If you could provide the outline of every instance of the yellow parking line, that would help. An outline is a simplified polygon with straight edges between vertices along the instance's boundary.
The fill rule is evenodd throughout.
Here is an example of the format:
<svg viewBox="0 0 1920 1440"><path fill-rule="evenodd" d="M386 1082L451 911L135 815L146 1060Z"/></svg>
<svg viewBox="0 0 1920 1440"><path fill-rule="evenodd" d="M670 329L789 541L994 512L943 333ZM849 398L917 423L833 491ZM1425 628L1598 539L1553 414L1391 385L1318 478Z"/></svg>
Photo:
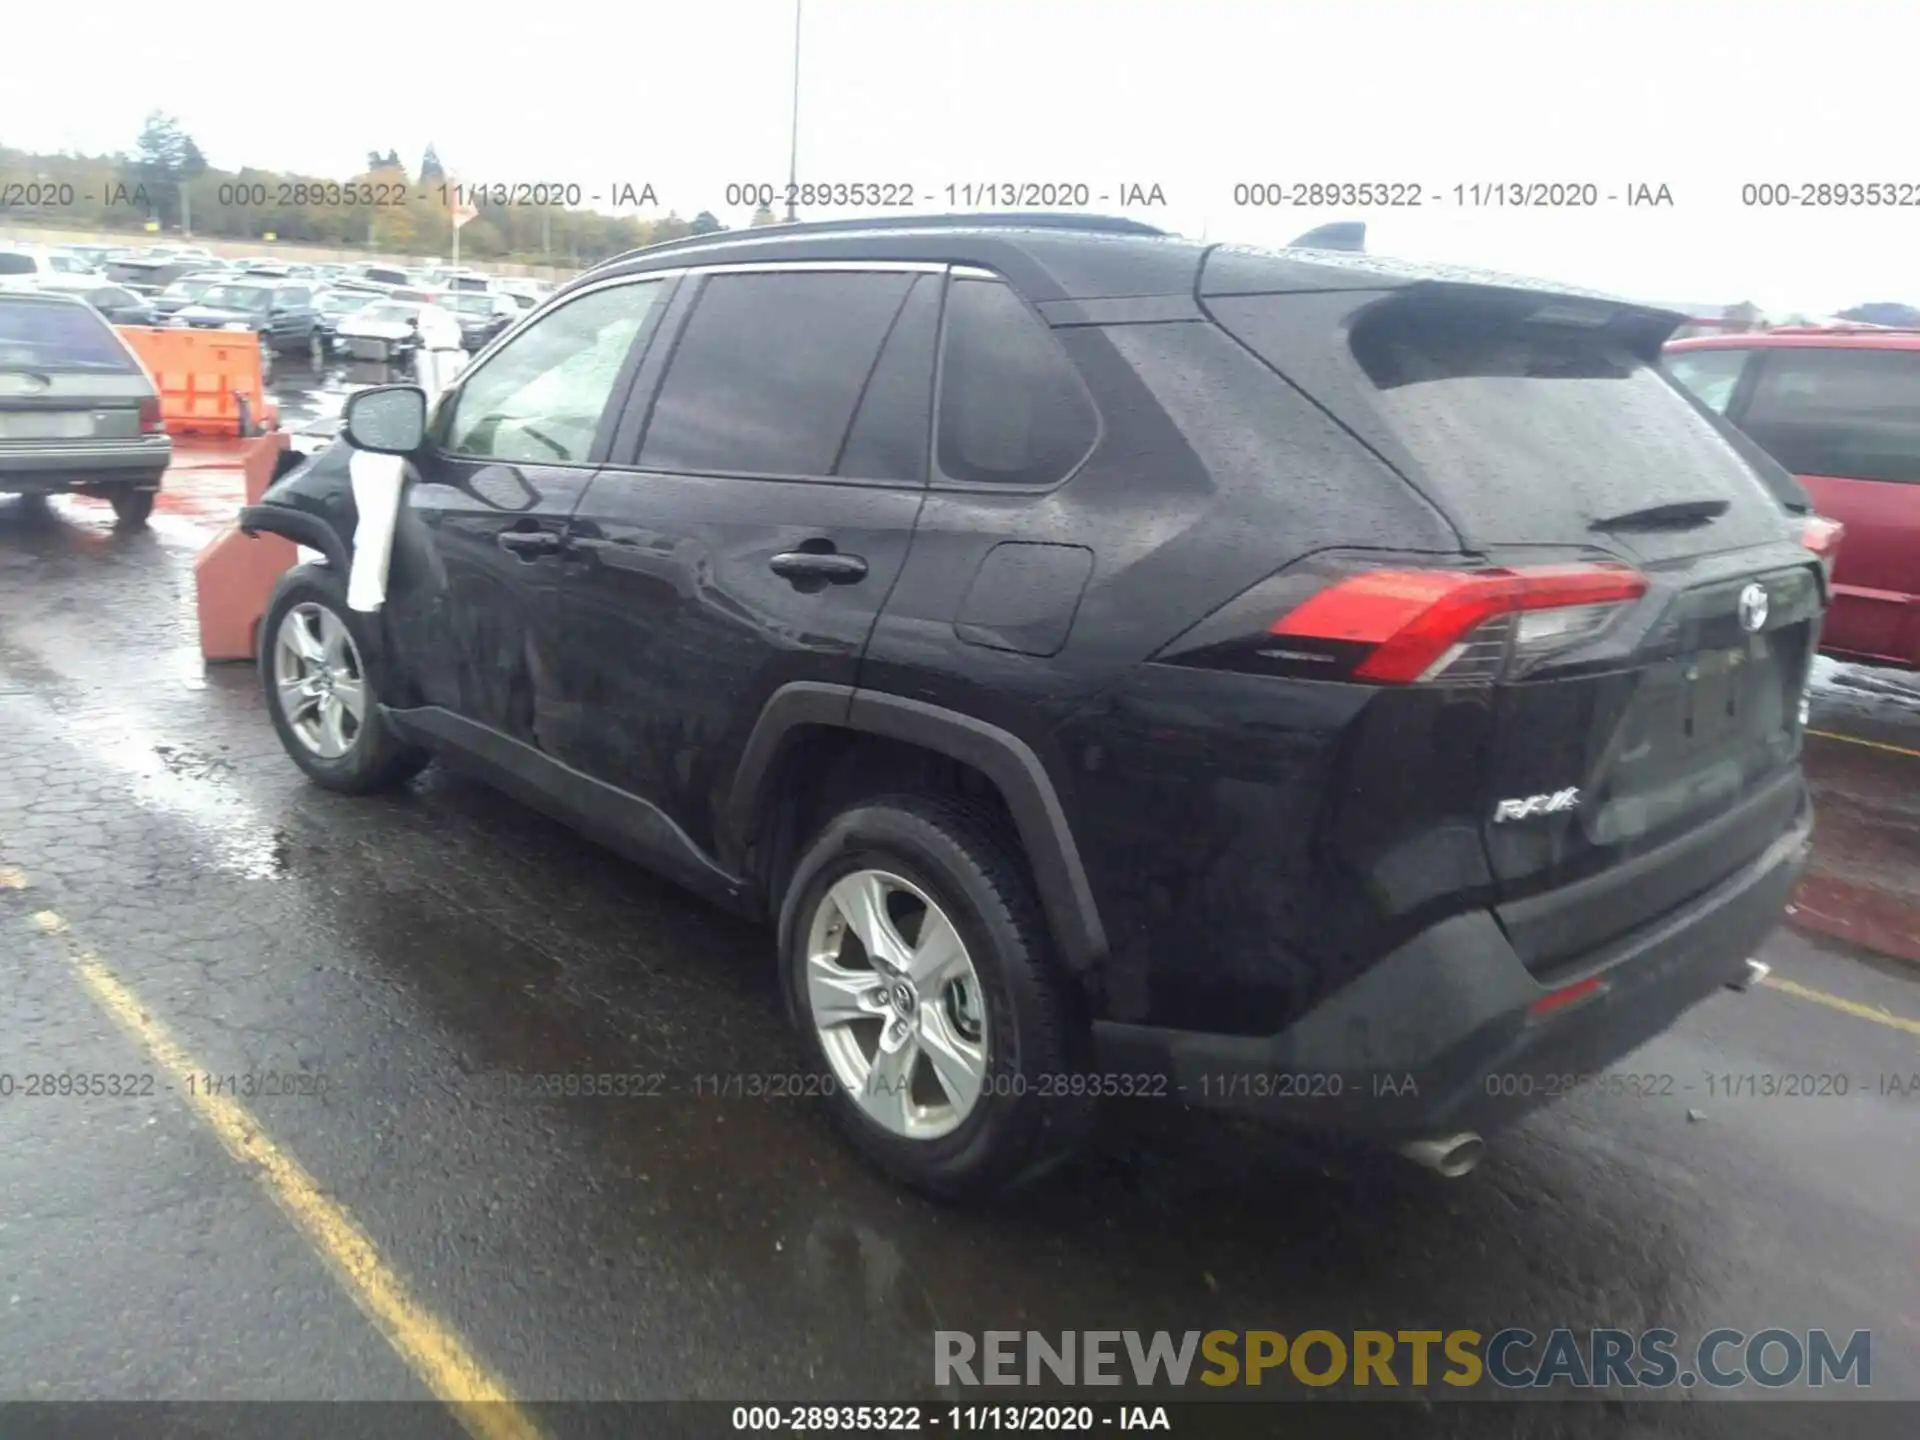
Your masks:
<svg viewBox="0 0 1920 1440"><path fill-rule="evenodd" d="M447 1404L474 1440L538 1440L541 1431L519 1406L507 1385L489 1372L450 1328L412 1298L401 1279L384 1263L373 1242L342 1206L328 1199L299 1162L278 1147L244 1106L191 1081L203 1068L96 955L83 948L57 913L42 910L33 916L34 924L63 944L78 976L97 1002L171 1075L174 1088L213 1130L232 1157L257 1180L327 1262L351 1297L438 1399Z"/></svg>
<svg viewBox="0 0 1920 1440"><path fill-rule="evenodd" d="M1759 982L1764 986L1860 1018L1878 1023L1920 1036L1920 1020L1909 1019L1871 1006L1800 985L1790 980L1770 976Z"/></svg>
<svg viewBox="0 0 1920 1440"><path fill-rule="evenodd" d="M1920 750L1880 741L1871 740L1836 732L1808 728L1804 733L1811 735L1916 758L1920 758Z"/></svg>

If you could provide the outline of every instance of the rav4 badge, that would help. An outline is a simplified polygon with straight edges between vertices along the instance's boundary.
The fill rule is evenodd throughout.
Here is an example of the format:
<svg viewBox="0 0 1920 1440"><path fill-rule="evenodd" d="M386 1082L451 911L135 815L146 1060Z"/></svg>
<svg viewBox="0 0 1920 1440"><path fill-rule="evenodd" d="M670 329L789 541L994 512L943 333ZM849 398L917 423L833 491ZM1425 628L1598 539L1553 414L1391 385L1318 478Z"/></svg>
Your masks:
<svg viewBox="0 0 1920 1440"><path fill-rule="evenodd" d="M1525 819L1540 815L1562 813L1577 808L1581 794L1577 787L1569 787L1560 791L1498 801L1494 819L1495 823Z"/></svg>

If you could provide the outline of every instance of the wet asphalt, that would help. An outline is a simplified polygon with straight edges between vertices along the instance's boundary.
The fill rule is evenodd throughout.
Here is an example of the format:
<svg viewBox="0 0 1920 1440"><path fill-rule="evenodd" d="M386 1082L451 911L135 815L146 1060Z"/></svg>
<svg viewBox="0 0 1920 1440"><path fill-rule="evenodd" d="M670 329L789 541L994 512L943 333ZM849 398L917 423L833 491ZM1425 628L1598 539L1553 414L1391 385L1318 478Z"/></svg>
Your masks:
<svg viewBox="0 0 1920 1440"><path fill-rule="evenodd" d="M131 1033L112 996L167 1032L197 1074L256 1078L241 1102L269 1139L372 1244L383 1267L521 1399L934 1400L932 1331L1623 1327L1872 1330L1874 1397L1920 1401L1920 1092L1882 1093L1885 1077L1920 1080L1920 971L1783 928L1760 955L1794 987L1715 997L1619 1068L1677 1078L1660 1099L1576 1095L1498 1137L1478 1172L1447 1183L1388 1159L1331 1153L1153 1101L1110 1115L1092 1154L1044 1189L978 1213L940 1207L903 1192L853 1159L807 1099L714 1097L715 1076L795 1074L800 1054L779 1010L769 940L481 785L435 767L401 795L355 801L311 787L281 754L249 666L203 667L195 643L191 562L205 527L163 512L150 533L116 535L103 506L60 500L46 516L0 501L0 1089L0 1318L0 1397L15 1399L425 1399L432 1393L403 1337L362 1310L337 1258L276 1201L258 1166L236 1161L170 1069ZM1773 1406L1649 1405L1613 1434L1806 1434L1806 1413ZM1831 741L1809 746L1815 780L1830 765L1856 790L1920 794L1920 757ZM1711 1092L1707 1075L1845 1074L1850 1094L1788 1098ZM643 1077L628 1097L527 1099L510 1078L568 1073ZM288 428L324 431L338 395L282 374ZM1873 699L1873 738L1920 750L1920 707ZM27 1075L120 1076L121 1095L24 1095ZM1848 732L1850 700L1822 695L1815 727ZM1483 1406L1458 1433L1507 1433L1518 1420ZM1864 1434L1864 1411L1848 1407L1820 1428ZM1911 830L1887 863L1915 863Z"/></svg>

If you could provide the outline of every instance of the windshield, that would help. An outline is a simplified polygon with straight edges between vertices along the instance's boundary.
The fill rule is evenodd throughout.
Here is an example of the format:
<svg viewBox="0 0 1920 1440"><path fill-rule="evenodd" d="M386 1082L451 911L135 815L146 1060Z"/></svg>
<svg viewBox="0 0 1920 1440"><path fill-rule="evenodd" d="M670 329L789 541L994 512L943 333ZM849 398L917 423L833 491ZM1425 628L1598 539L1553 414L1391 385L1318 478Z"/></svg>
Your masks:
<svg viewBox="0 0 1920 1440"><path fill-rule="evenodd" d="M371 295L361 292L331 292L322 296L318 303L318 308L327 313L343 313L365 309L373 299Z"/></svg>
<svg viewBox="0 0 1920 1440"><path fill-rule="evenodd" d="M408 323L418 315L418 306L389 303L365 306L359 313L360 318L369 321Z"/></svg>
<svg viewBox="0 0 1920 1440"><path fill-rule="evenodd" d="M261 287L235 284L215 284L206 289L198 299L198 303L207 307L256 312L263 312L270 308L273 292Z"/></svg>
<svg viewBox="0 0 1920 1440"><path fill-rule="evenodd" d="M17 298L0 301L0 373L11 371L46 372L103 371L125 372L135 368L133 361L111 329L92 310L75 304Z"/></svg>
<svg viewBox="0 0 1920 1440"><path fill-rule="evenodd" d="M456 294L448 298L447 305L461 314L484 317L489 316L493 313L493 303L490 296L466 294Z"/></svg>
<svg viewBox="0 0 1920 1440"><path fill-rule="evenodd" d="M162 293L165 297L191 299L197 299L218 282L212 278L194 278L176 280L167 286Z"/></svg>

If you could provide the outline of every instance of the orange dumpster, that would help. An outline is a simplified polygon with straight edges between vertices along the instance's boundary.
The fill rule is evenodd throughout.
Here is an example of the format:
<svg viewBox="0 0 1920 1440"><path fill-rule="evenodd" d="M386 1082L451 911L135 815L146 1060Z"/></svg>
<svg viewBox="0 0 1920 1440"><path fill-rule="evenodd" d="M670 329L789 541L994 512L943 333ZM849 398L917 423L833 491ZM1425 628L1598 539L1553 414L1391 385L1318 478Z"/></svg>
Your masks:
<svg viewBox="0 0 1920 1440"><path fill-rule="evenodd" d="M278 425L278 408L264 392L259 336L240 332L132 326L119 326L119 332L133 348L153 380L160 397L162 423L170 434L243 436L263 433Z"/></svg>
<svg viewBox="0 0 1920 1440"><path fill-rule="evenodd" d="M280 576L297 562L296 545L283 537L265 532L251 539L231 523L200 552L194 564L202 655L206 661L247 661L257 654L258 632L271 593ZM246 504L256 504L271 483L279 457L290 447L290 436L279 432L245 440L240 447L244 471Z"/></svg>

